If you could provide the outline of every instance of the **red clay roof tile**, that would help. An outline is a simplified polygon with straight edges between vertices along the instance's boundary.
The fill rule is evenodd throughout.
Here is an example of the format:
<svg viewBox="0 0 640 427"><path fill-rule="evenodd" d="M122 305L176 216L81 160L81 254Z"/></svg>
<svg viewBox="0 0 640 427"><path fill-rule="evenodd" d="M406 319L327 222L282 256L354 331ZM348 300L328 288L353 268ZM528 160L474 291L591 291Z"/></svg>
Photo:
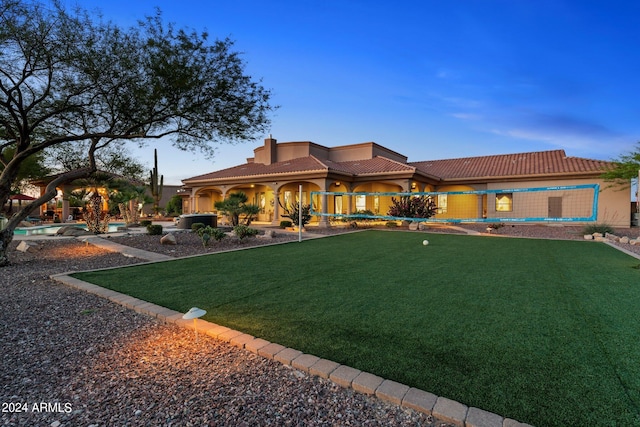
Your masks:
<svg viewBox="0 0 640 427"><path fill-rule="evenodd" d="M267 165L259 163L248 163L182 180L186 182L204 181L258 176L325 171L357 176L406 172L419 172L435 178L444 180L461 179L498 178L549 175L592 174L606 170L612 164L605 161L574 157L567 157L563 149L548 151L472 157L402 163L382 157L375 157L371 159L337 162L329 160L321 160L313 156L303 157Z"/></svg>
<svg viewBox="0 0 640 427"><path fill-rule="evenodd" d="M573 174L578 173L596 173L607 169L609 162L575 157L567 157L563 149L548 151L462 158L414 162L408 164L415 166L419 171L445 179L494 178L500 177Z"/></svg>

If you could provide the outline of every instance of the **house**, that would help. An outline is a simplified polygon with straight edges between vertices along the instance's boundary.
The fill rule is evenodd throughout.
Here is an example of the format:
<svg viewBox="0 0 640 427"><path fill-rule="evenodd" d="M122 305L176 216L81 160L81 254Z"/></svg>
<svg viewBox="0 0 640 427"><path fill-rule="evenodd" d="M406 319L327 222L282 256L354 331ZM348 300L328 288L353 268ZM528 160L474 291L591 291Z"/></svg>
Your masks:
<svg viewBox="0 0 640 427"><path fill-rule="evenodd" d="M561 150L411 162L406 156L373 142L333 147L327 147L309 141L279 143L270 136L244 164L185 179L180 194L183 198L183 213L215 212L214 204L231 193L242 191L261 208L257 220L278 225L285 206L298 200L300 185L302 202L312 204L317 225L326 227L334 217L366 210L383 217L392 203L389 193L430 192L437 202L437 214L431 220L446 222L472 221L509 221L548 222L552 221L605 222L613 226L626 227L630 226L630 197L628 193L611 188L599 176L612 164L608 162L568 156Z"/></svg>

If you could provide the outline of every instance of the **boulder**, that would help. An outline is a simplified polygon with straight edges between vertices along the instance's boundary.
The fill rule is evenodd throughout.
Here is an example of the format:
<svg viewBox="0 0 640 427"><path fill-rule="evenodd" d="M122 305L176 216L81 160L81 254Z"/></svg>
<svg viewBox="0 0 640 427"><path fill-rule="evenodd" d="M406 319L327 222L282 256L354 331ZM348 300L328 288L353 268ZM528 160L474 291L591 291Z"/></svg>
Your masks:
<svg viewBox="0 0 640 427"><path fill-rule="evenodd" d="M587 240L593 240L594 238L595 237L591 234L586 234L585 236L584 234L584 239Z"/></svg>
<svg viewBox="0 0 640 427"><path fill-rule="evenodd" d="M624 244L628 244L630 240L627 236L624 236L619 239L619 242Z"/></svg>
<svg viewBox="0 0 640 427"><path fill-rule="evenodd" d="M18 245L16 249L19 251L27 253L34 253L39 251L40 250L40 246L36 243L24 240L22 240Z"/></svg>
<svg viewBox="0 0 640 427"><path fill-rule="evenodd" d="M419 223L415 221L413 221L409 223L409 230L414 231L418 230Z"/></svg>
<svg viewBox="0 0 640 427"><path fill-rule="evenodd" d="M161 244L166 245L176 245L177 241L175 235L172 233L168 233L161 237L160 242Z"/></svg>
<svg viewBox="0 0 640 427"><path fill-rule="evenodd" d="M595 232L592 234L594 238L603 237L604 237L602 233L596 232Z"/></svg>
<svg viewBox="0 0 640 427"><path fill-rule="evenodd" d="M620 238L616 235L609 233L605 233L605 238L612 241L618 242Z"/></svg>
<svg viewBox="0 0 640 427"><path fill-rule="evenodd" d="M56 233L56 235L68 236L75 237L79 236L92 235L93 233L83 229L76 226L62 226Z"/></svg>
<svg viewBox="0 0 640 427"><path fill-rule="evenodd" d="M423 231L427 229L428 228L426 223L424 222L420 222L418 226L418 230L421 231Z"/></svg>
<svg viewBox="0 0 640 427"><path fill-rule="evenodd" d="M629 244L633 246L638 245L640 244L640 240L636 239L633 239L629 241Z"/></svg>

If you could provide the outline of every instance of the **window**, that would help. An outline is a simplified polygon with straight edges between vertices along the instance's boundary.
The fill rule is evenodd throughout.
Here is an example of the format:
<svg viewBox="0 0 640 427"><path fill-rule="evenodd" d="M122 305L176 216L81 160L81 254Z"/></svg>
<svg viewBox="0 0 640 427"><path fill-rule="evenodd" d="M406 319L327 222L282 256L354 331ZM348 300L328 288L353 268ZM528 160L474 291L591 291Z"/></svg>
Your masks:
<svg viewBox="0 0 640 427"><path fill-rule="evenodd" d="M512 193L496 193L496 203L495 208L497 212L511 212L513 209L513 197Z"/></svg>
<svg viewBox="0 0 640 427"><path fill-rule="evenodd" d="M437 213L441 213L442 214L447 213L448 195L446 194L438 194L437 197Z"/></svg>
<svg viewBox="0 0 640 427"><path fill-rule="evenodd" d="M357 195L356 197L355 195L356 209L358 211L362 211L366 210L366 196L364 195Z"/></svg>
<svg viewBox="0 0 640 427"><path fill-rule="evenodd" d="M338 214L342 214L343 212L343 203L342 197L341 195L337 195L336 197L335 195L335 200L334 213Z"/></svg>

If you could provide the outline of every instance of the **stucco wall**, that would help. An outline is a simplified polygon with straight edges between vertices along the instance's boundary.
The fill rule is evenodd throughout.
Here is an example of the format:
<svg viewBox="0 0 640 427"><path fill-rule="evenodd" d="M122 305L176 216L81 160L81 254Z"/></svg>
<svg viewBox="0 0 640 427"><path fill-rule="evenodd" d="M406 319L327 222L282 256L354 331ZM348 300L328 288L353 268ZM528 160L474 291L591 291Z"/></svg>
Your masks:
<svg viewBox="0 0 640 427"><path fill-rule="evenodd" d="M630 227L630 195L628 191L618 191L613 188L608 188L609 184L600 179L585 180L581 179L569 179L567 180L547 180L523 182L511 182L489 183L488 189L528 188L590 184L600 184L600 190L598 197L597 222L604 223L617 227ZM575 197L574 193L562 191L548 193L553 196L563 197L563 216L584 216L586 212L590 212L591 206L587 204L575 205L571 203ZM528 207L526 212L516 211L518 205L522 205L518 200L524 196L514 192L514 215L535 217L548 215L548 205L543 199L536 205L523 204ZM495 200L487 200L487 214L491 215L492 209L495 214Z"/></svg>

